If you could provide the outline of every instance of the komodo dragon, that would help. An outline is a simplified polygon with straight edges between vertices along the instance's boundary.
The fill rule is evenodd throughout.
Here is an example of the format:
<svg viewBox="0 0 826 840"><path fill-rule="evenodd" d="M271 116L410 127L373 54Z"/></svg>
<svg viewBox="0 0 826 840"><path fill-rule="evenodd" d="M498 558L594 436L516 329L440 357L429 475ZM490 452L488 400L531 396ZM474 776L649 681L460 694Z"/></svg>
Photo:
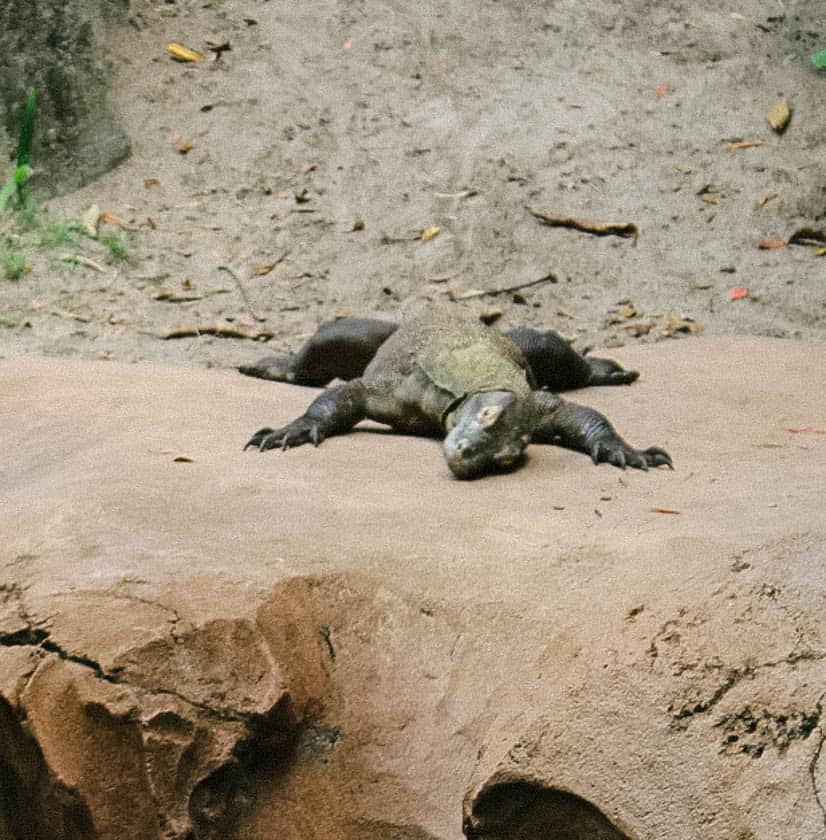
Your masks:
<svg viewBox="0 0 826 840"><path fill-rule="evenodd" d="M625 371L612 360L583 357L556 334L522 328L505 335L470 318L433 307L404 319L401 324L365 319L347 319L325 324L295 357L270 357L240 370L250 375L302 384L323 385L335 378L350 380L321 392L303 415L280 429L264 428L255 433L244 448L285 449L311 442L316 446L329 436L346 433L363 418L383 423L402 433L443 437L444 453L451 471L459 478L468 479L515 468L524 461L524 452L529 442L558 444L590 454L594 463L607 462L621 468L672 467L670 456L660 447L640 451L628 445L599 412L566 401L550 391L598 384L627 384L639 377L636 371Z"/></svg>

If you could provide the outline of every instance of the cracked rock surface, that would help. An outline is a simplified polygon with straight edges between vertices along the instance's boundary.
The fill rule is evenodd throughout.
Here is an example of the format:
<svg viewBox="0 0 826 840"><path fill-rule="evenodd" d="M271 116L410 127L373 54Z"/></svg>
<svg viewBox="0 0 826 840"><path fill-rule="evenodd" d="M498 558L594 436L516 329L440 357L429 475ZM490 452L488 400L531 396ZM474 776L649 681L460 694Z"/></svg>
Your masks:
<svg viewBox="0 0 826 840"><path fill-rule="evenodd" d="M437 442L365 431L286 453L241 452L249 431L299 414L313 392L217 372L20 356L0 363L0 839L267 838L562 840L826 837L826 761L823 757L826 650L825 436L814 431L826 423L826 345L782 340L719 338L618 350L617 360L644 373L629 389L590 389L574 398L604 411L633 443L665 446L675 458L675 472L623 473L566 450L533 446L524 470L467 484L450 478Z"/></svg>

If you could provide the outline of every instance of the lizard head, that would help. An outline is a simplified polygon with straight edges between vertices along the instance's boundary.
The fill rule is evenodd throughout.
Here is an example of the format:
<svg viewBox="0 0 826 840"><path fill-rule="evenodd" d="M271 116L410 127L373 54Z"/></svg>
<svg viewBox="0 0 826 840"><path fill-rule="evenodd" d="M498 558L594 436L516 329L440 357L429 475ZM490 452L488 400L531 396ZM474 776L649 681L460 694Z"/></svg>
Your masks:
<svg viewBox="0 0 826 840"><path fill-rule="evenodd" d="M506 471L516 468L523 462L525 449L530 441L535 422L535 410L532 403L509 391L493 391L474 394L465 399L447 416L446 425L448 432L443 444L446 460L452 472L460 479L473 479L488 473Z"/></svg>

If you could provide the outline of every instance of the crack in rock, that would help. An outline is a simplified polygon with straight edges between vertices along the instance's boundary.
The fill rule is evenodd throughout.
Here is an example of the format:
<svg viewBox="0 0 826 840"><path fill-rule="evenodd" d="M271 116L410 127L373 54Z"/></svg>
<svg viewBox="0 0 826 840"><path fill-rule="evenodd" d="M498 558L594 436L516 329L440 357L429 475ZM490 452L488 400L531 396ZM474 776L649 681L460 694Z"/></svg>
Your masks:
<svg viewBox="0 0 826 840"><path fill-rule="evenodd" d="M817 772L824 745L826 742L826 733L824 733L822 726L818 726L820 737L818 743L808 767L808 772L812 787L815 801L821 814L824 826L826 829L826 807L817 780ZM822 712L822 707L823 695L816 706L819 719Z"/></svg>
<svg viewBox="0 0 826 840"><path fill-rule="evenodd" d="M826 659L826 653L819 651L804 651L797 653L793 653L783 658L753 665L747 665L741 668L734 668L729 671L723 683L719 685L708 699L691 705L685 705L672 714L672 726L681 729L690 718L707 712L718 704L742 679L755 677L760 671L783 666L793 666L801 662L817 662Z"/></svg>
<svg viewBox="0 0 826 840"><path fill-rule="evenodd" d="M107 682L118 684L119 680L114 676L107 673L100 664L90 658L81 655L71 654L51 639L49 631L39 628L29 626L20 630L0 636L0 646L31 646L55 654L62 660L77 664L92 670L96 677Z"/></svg>

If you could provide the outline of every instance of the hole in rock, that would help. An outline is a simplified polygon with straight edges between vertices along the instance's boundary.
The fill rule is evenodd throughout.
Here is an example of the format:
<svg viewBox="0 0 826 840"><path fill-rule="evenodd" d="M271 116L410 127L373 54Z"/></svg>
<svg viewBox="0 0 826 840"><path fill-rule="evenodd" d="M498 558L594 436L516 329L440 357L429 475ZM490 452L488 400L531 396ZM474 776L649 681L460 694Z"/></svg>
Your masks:
<svg viewBox="0 0 826 840"><path fill-rule="evenodd" d="M518 781L494 785L482 791L475 801L471 815L466 819L464 828L467 840L633 840L629 836L615 827L600 810L586 800L574 794L558 790L548 789L527 781Z"/></svg>

